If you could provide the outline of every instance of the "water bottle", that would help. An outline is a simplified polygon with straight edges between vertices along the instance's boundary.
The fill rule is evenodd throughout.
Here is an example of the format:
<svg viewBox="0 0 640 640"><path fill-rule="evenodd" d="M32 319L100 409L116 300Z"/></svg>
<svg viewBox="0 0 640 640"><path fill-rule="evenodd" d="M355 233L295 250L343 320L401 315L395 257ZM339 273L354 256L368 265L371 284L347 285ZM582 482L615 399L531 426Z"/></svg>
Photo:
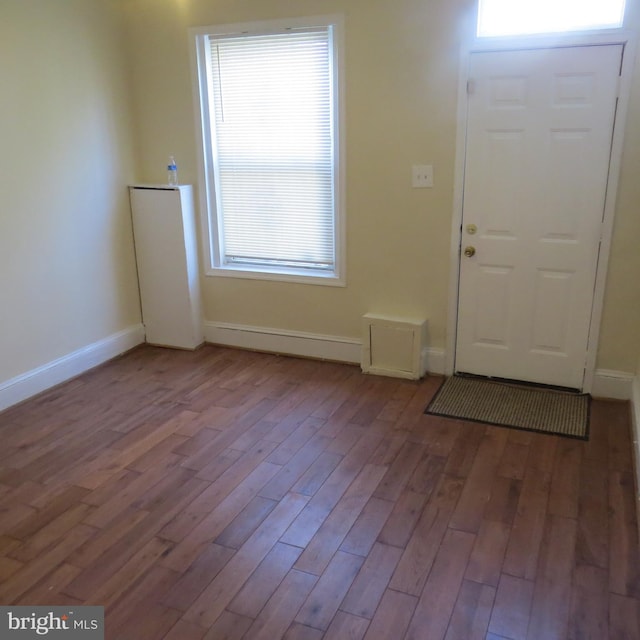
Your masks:
<svg viewBox="0 0 640 640"><path fill-rule="evenodd" d="M174 156L169 156L169 162L167 167L168 175L168 184L171 186L178 186L178 178L176 160L175 162Z"/></svg>

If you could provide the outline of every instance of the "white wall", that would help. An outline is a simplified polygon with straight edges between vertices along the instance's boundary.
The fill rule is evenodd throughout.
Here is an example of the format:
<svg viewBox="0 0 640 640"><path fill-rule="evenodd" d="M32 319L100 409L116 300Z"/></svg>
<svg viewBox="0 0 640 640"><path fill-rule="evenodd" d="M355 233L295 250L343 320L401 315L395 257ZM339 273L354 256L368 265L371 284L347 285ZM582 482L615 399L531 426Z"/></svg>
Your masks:
<svg viewBox="0 0 640 640"><path fill-rule="evenodd" d="M110 1L65 0L3 0L0 9L0 76L2 84L0 103L0 312L0 391L6 391L19 377L140 324L140 315L126 184L134 177L130 98L120 6Z"/></svg>

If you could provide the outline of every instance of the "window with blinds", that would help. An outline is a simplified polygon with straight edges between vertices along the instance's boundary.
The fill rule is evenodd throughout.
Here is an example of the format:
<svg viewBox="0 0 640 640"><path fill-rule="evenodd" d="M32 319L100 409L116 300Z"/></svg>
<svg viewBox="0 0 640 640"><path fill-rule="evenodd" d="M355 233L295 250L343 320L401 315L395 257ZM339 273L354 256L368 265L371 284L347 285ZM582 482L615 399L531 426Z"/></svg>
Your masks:
<svg viewBox="0 0 640 640"><path fill-rule="evenodd" d="M207 207L211 213L212 268L234 272L248 272L328 279L339 278L338 157L337 97L334 25L289 28L266 32L258 30L201 34L199 47L204 141L206 178L208 182Z"/></svg>

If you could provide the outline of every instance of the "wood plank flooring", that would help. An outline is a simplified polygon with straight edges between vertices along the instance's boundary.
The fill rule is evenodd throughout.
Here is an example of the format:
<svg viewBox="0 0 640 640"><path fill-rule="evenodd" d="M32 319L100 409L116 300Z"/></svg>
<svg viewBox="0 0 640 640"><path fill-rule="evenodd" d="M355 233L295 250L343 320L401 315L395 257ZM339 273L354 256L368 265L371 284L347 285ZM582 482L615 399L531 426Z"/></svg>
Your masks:
<svg viewBox="0 0 640 640"><path fill-rule="evenodd" d="M442 381L436 376L415 382L363 375L357 367L207 346L191 353L143 346L82 376L0 414L0 604L105 605L107 640L278 640L575 640L640 639L640 558L636 520L628 403L594 400L589 443L423 415L424 408Z"/></svg>

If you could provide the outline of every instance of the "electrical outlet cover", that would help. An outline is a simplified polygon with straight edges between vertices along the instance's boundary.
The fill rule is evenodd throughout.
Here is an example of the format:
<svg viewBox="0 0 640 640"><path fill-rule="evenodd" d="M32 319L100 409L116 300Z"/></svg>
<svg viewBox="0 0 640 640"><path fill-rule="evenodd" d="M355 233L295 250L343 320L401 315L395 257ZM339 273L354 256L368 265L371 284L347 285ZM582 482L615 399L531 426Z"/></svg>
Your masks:
<svg viewBox="0 0 640 640"><path fill-rule="evenodd" d="M412 188L433 188L433 165L413 165L412 170Z"/></svg>

